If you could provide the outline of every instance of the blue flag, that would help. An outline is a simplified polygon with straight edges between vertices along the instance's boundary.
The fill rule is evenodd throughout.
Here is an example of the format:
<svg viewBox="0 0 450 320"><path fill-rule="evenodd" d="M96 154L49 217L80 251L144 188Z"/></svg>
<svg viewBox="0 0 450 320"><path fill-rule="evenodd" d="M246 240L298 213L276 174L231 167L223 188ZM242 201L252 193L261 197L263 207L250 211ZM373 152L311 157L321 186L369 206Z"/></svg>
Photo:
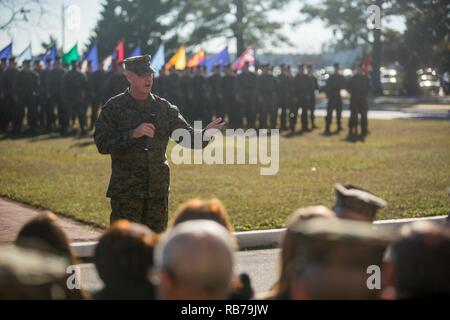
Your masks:
<svg viewBox="0 0 450 320"><path fill-rule="evenodd" d="M223 50L216 54L208 57L203 61L199 64L206 67L207 74L211 74L213 66L217 64L221 66L222 69L224 65L231 63L230 62L228 50L228 47L225 47Z"/></svg>
<svg viewBox="0 0 450 320"><path fill-rule="evenodd" d="M137 46L129 56L130 57L137 56L141 55L141 50L140 46Z"/></svg>
<svg viewBox="0 0 450 320"><path fill-rule="evenodd" d="M52 62L55 61L56 57L56 45L54 45L42 56L41 60L42 59L46 67L48 68L50 66L47 66L47 61L48 59L52 61Z"/></svg>
<svg viewBox="0 0 450 320"><path fill-rule="evenodd" d="M99 65L98 54L97 46L95 43L85 55L84 58L84 60L91 61L91 65L93 73L99 69Z"/></svg>
<svg viewBox="0 0 450 320"><path fill-rule="evenodd" d="M154 56L152 58L151 62L152 66L159 75L159 71L163 68L165 64L164 54L164 44L161 44L158 49Z"/></svg>
<svg viewBox="0 0 450 320"><path fill-rule="evenodd" d="M12 55L12 42L9 43L11 44L9 44L4 48L0 51L0 58L10 58Z"/></svg>
<svg viewBox="0 0 450 320"><path fill-rule="evenodd" d="M104 70L109 72L112 71L112 67L114 59L115 60L117 60L117 50L114 50L111 55L108 56L104 61Z"/></svg>

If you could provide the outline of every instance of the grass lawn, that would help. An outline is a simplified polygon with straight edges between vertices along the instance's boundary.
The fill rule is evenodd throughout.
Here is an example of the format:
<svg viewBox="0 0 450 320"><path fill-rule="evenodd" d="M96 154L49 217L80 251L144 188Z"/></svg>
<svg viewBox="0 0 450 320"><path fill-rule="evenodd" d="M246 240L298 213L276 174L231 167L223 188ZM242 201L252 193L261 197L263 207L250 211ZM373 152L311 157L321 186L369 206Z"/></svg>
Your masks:
<svg viewBox="0 0 450 320"><path fill-rule="evenodd" d="M320 204L331 206L334 200L333 184L337 182L351 182L369 189L388 201L388 206L379 213L378 219L423 216L447 214L449 209L449 199L446 188L450 186L450 122L417 120L371 120L371 133L365 142L350 143L344 140L346 132L328 137L323 136L317 131L300 136L280 138L280 169L276 176L260 176L260 165L171 165L171 180L170 213L174 211L179 204L193 197L218 197L223 201L230 214L236 231L282 227L288 215L298 207ZM61 138L56 135L43 135L36 137L25 137L12 140L0 135L0 194L35 206L45 208L105 228L109 222L109 200L105 196L110 173L110 157L98 154L91 137L83 138L73 137Z"/></svg>

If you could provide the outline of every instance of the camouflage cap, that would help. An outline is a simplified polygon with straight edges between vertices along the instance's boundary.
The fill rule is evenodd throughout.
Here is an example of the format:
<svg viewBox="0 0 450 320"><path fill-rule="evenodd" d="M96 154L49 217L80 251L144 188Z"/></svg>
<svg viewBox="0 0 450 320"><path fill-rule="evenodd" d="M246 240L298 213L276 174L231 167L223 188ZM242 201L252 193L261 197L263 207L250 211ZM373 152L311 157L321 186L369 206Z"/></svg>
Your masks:
<svg viewBox="0 0 450 320"><path fill-rule="evenodd" d="M151 56L149 55L143 55L139 56L136 56L130 57L124 60L123 61L124 66L126 71L130 71L140 76L144 76L143 75L148 73L152 73L152 74L156 72L151 65Z"/></svg>
<svg viewBox="0 0 450 320"><path fill-rule="evenodd" d="M367 222L362 222L337 219L333 220L321 218L315 218L290 227L291 232L293 232L297 235L299 243L302 243L302 265L309 264L329 267L333 266L352 269L355 268L366 268L371 265L381 265L384 252L388 244L393 238L392 234L380 231Z"/></svg>
<svg viewBox="0 0 450 320"><path fill-rule="evenodd" d="M373 221L378 210L386 206L387 202L367 190L350 184L344 185L338 183L335 185L336 197L336 201L333 209L338 217L345 217L345 215L351 213L359 215L362 220Z"/></svg>
<svg viewBox="0 0 450 320"><path fill-rule="evenodd" d="M26 285L40 285L52 282L56 280L61 279L66 275L66 267L70 264L67 260L63 258L20 247L15 245L8 244L0 246L0 286L17 284Z"/></svg>

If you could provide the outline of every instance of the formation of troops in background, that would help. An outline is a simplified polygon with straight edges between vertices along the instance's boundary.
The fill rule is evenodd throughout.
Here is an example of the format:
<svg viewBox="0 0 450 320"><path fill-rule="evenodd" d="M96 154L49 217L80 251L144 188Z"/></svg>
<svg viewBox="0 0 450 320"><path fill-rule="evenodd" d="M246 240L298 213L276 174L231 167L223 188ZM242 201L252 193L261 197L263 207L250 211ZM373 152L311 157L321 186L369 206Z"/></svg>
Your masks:
<svg viewBox="0 0 450 320"><path fill-rule="evenodd" d="M180 72L174 69L162 71L161 75L154 80L153 92L178 106L181 112L189 122L200 120L208 124L213 116L225 118L230 128L277 128L294 132L299 121L302 131L309 131L317 128L314 114L318 84L312 65L299 65L295 77L289 65L281 64L279 76L273 76L272 68L268 65L261 65L259 73L251 72L247 62L240 73L236 74L229 65L224 66L223 74L219 65L214 66L212 74L207 76L205 67L188 68ZM74 61L70 67L62 64L58 57L55 61L25 60L20 71L16 66L15 58L0 60L0 132L8 132L10 127L13 134L21 133L25 115L31 132L60 130L61 135L67 134L78 122L80 133L84 134L94 126L100 107L110 98L126 90L128 83L121 63L114 60L110 71L98 70L93 72L89 60L85 72L81 73L81 64ZM368 77L364 75L361 68L351 79L347 80L340 74L339 64L335 64L335 70L327 80L325 90L328 101L325 123L325 133L330 133L334 111L336 113L337 131L342 130L342 101L341 90L346 89L351 95L350 105L349 134L356 135L359 121L363 137L368 133L367 123L368 99L370 88Z"/></svg>

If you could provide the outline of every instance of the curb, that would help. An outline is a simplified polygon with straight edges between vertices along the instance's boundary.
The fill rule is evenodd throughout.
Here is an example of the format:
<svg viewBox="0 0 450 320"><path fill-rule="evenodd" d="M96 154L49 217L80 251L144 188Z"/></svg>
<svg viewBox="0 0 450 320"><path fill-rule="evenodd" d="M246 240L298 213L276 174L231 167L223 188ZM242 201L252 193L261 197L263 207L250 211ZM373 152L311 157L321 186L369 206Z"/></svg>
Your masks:
<svg viewBox="0 0 450 320"><path fill-rule="evenodd" d="M281 229L271 229L258 231L236 232L234 233L238 241L240 251L247 250L276 248L279 247L282 234L287 230L283 228ZM374 224L379 228L394 230L397 230L404 225L414 222L421 221L432 221L441 224L445 224L447 218L446 214L441 216L413 218L385 220L375 221ZM75 242L70 244L76 257L83 259L87 259L93 257L97 241L91 241L87 242Z"/></svg>

